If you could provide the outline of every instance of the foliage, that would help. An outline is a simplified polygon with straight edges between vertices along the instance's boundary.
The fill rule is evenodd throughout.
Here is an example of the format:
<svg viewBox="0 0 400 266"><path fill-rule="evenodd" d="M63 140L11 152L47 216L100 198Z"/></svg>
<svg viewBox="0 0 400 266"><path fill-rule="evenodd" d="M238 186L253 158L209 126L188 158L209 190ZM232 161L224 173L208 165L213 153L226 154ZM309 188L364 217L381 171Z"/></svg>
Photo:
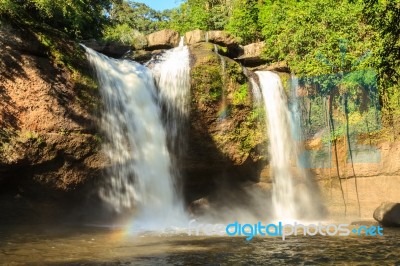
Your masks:
<svg viewBox="0 0 400 266"><path fill-rule="evenodd" d="M191 75L193 80L198 81L204 81L195 83L196 89L200 94L198 97L202 103L211 103L219 101L222 95L222 91L223 85L222 78L220 72L220 68L218 64L212 64L208 65L204 64L205 65L200 65L193 69Z"/></svg>
<svg viewBox="0 0 400 266"><path fill-rule="evenodd" d="M182 34L188 31L196 29L207 30L223 30L228 22L228 20L230 13L230 5L226 5L228 1L220 0L187 0L178 8L171 11L170 14L171 22L170 20L169 26Z"/></svg>
<svg viewBox="0 0 400 266"><path fill-rule="evenodd" d="M365 18L373 27L376 32L378 32L378 38L375 43L376 47L375 51L376 59L376 65L379 75L379 83L381 91L381 98L384 110L385 111L384 122L391 126L395 130L395 124L400 124L400 37L400 0L383 1L373 0L364 0L364 10Z"/></svg>
<svg viewBox="0 0 400 266"><path fill-rule="evenodd" d="M345 0L335 1L328 0L310 1L297 1L293 0L284 2L278 1L268 1L260 8L260 22L262 26L262 33L265 39L267 49L264 54L265 59L272 61L287 61L292 71L298 75L307 75L312 76L352 69L358 58L373 47L371 40L373 36L369 26L364 24L362 20L362 6L358 2L352 3ZM359 67L363 67L369 64L372 59L366 58Z"/></svg>
<svg viewBox="0 0 400 266"><path fill-rule="evenodd" d="M248 43L252 42L257 41L261 38L260 33L260 24L258 20L259 14L259 10L261 5L257 1L251 0L234 0L232 8L232 13L226 26L226 30L236 36L241 38L244 43Z"/></svg>
<svg viewBox="0 0 400 266"><path fill-rule="evenodd" d="M104 34L103 39L107 41L114 41L127 45L131 45L135 47L139 48L143 47L146 43L146 40L144 34L135 29L131 28L128 24L124 23L125 24L120 24L113 26L107 26L104 31Z"/></svg>
<svg viewBox="0 0 400 266"><path fill-rule="evenodd" d="M383 75L393 83L398 83L400 75L400 38L399 40L400 32L400 0L385 1L371 0L364 0L365 4L364 9L365 18L374 28L379 33L379 37L382 41L378 50L379 61L378 66Z"/></svg>
<svg viewBox="0 0 400 266"><path fill-rule="evenodd" d="M247 83L243 83L245 84L240 85L239 89L235 91L234 91L233 95L233 99L232 103L235 105L239 105L244 104L248 96L248 87Z"/></svg>
<svg viewBox="0 0 400 266"><path fill-rule="evenodd" d="M18 23L29 24L35 23L42 24L46 24L67 33L71 38L85 38L96 37L100 35L102 28L106 22L106 17L105 10L109 9L111 3L110 0L82 0L78 1L68 0L29 0L23 1L1 0L0 5L0 17L4 19L9 18Z"/></svg>
<svg viewBox="0 0 400 266"><path fill-rule="evenodd" d="M110 14L109 19L110 23L114 26L120 31L124 28L128 28L133 29L140 32L144 34L148 34L161 29L163 25L167 24L168 18L168 11L164 12L158 12L153 9L142 3L132 1L128 0L129 1L115 1L109 13ZM120 27L123 25L125 27Z"/></svg>

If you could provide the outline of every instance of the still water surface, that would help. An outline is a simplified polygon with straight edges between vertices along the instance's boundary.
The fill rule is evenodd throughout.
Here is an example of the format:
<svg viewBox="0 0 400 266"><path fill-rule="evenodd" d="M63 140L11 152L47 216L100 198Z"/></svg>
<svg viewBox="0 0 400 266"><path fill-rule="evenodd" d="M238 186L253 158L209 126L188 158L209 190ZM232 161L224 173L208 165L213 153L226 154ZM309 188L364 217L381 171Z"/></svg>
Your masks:
<svg viewBox="0 0 400 266"><path fill-rule="evenodd" d="M124 230L83 227L67 227L54 229L41 227L9 228L2 227L0 231L0 265L257 265L261 264L266 265L400 265L400 230L390 229L384 229L384 236L377 237L355 236L349 237L293 236L284 241L280 238L265 238L257 237L248 242L243 237L221 237L189 236L184 232L177 234L160 234L150 233L137 235L127 234Z"/></svg>

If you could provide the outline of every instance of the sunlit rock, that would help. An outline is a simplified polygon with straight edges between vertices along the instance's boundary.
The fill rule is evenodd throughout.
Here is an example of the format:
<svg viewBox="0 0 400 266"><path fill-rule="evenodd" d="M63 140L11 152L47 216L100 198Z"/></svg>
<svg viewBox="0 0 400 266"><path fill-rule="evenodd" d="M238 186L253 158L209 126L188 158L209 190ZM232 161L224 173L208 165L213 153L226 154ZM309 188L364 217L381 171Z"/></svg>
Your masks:
<svg viewBox="0 0 400 266"><path fill-rule="evenodd" d="M148 44L147 48L148 50L161 49L177 47L179 43L180 39L179 33L173 30L167 29L152 33L146 36L147 38Z"/></svg>
<svg viewBox="0 0 400 266"><path fill-rule="evenodd" d="M195 30L185 33L185 43L188 45L190 45L201 42L206 42L207 40L207 34L205 31L197 29L198 30Z"/></svg>
<svg viewBox="0 0 400 266"><path fill-rule="evenodd" d="M263 42L258 42L256 43L252 43L243 47L244 51L244 54L237 59L244 65L247 66L252 66L265 64L266 62L261 56L262 52L265 47L265 43Z"/></svg>

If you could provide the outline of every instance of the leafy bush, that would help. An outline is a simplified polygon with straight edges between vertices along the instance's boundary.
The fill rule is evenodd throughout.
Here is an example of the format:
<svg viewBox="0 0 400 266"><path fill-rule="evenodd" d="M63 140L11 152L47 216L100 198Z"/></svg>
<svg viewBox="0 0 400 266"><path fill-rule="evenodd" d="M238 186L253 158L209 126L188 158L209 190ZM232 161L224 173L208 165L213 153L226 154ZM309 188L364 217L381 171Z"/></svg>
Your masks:
<svg viewBox="0 0 400 266"><path fill-rule="evenodd" d="M239 105L244 104L248 96L248 87L247 83L245 83L241 85L238 90L234 91L233 96L233 104L235 105Z"/></svg>
<svg viewBox="0 0 400 266"><path fill-rule="evenodd" d="M114 41L122 43L122 44L134 46L135 48L139 49L145 46L147 42L145 36L137 30L133 29L127 24L118 24L120 25L112 26L107 26L104 31L103 35L103 39L107 41Z"/></svg>
<svg viewBox="0 0 400 266"><path fill-rule="evenodd" d="M107 20L105 11L109 9L111 4L111 0L82 0L78 1L66 0L28 0L24 1L4 0L0 0L0 18L4 19L8 18L17 23L28 25L32 25L32 23L41 24L46 24L67 33L71 38L87 38L100 36L103 27Z"/></svg>

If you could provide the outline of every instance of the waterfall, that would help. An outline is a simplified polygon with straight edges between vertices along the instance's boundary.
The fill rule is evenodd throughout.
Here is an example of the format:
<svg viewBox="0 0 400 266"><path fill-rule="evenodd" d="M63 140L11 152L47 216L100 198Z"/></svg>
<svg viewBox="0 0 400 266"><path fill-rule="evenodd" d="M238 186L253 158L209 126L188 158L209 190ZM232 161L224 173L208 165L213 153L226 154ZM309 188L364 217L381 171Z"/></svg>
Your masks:
<svg viewBox="0 0 400 266"><path fill-rule="evenodd" d="M261 90L259 86L254 78L251 73L254 73L250 71L246 68L247 67L241 66L244 74L248 79L250 81L252 93L252 98L254 107L260 107L262 103L262 99Z"/></svg>
<svg viewBox="0 0 400 266"><path fill-rule="evenodd" d="M250 80L252 91L254 105L258 107L259 106L261 105L262 101L262 97L261 90L256 81L252 78L250 78Z"/></svg>
<svg viewBox="0 0 400 266"><path fill-rule="evenodd" d="M99 194L102 199L110 204L116 212L121 213L134 211L134 226L139 228L152 230L185 223L186 217L183 210L183 204L177 195L171 161L171 157L167 147L166 131L162 125L161 109L158 103L157 89L151 71L147 68L133 61L112 59L85 47L87 58L95 70L104 104L101 125L108 141L104 149L110 161L110 166L105 184L101 188Z"/></svg>
<svg viewBox="0 0 400 266"><path fill-rule="evenodd" d="M173 151L172 162L172 168L173 174L178 178L181 174L179 164L186 151L187 136L188 122L190 106L190 68L189 51L188 47L184 45L184 40L182 36L179 47L166 51L156 62L151 69L155 77L159 89L160 103L163 108L165 119L165 124L170 150Z"/></svg>
<svg viewBox="0 0 400 266"><path fill-rule="evenodd" d="M226 76L226 62L225 58L221 55L220 55L218 51L218 47L215 43L214 45L214 52L216 53L220 60L221 64L221 68L222 88L222 97L220 109L218 113L219 113L219 117L218 120L222 121L226 118L227 114L226 92L226 87L225 89L226 84L226 80L225 82Z"/></svg>
<svg viewBox="0 0 400 266"><path fill-rule="evenodd" d="M305 171L300 167L296 167L299 158L298 145L292 135L291 123L292 125L291 117L282 83L278 75L272 72L266 71L258 71L255 73L259 76L262 94L265 106L270 144L269 150L270 158L270 168L273 179L272 198L272 206L275 218L281 220L312 219L316 217L321 211L320 201L318 195L318 191L313 184Z"/></svg>

